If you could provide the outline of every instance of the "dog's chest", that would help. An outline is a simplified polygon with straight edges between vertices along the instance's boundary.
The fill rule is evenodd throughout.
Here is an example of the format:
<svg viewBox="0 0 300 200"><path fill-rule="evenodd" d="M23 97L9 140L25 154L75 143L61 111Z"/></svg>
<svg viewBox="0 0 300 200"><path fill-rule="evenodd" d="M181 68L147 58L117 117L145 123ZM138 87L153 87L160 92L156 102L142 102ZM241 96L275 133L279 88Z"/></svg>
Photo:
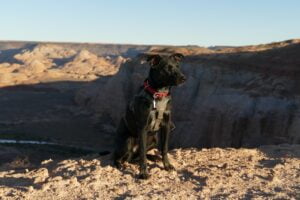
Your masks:
<svg viewBox="0 0 300 200"><path fill-rule="evenodd" d="M159 130L163 122L164 116L166 114L170 111L167 110L167 105L170 99L168 98L164 98L160 100L153 100L153 108L150 112L150 121L149 125L150 131L154 132Z"/></svg>

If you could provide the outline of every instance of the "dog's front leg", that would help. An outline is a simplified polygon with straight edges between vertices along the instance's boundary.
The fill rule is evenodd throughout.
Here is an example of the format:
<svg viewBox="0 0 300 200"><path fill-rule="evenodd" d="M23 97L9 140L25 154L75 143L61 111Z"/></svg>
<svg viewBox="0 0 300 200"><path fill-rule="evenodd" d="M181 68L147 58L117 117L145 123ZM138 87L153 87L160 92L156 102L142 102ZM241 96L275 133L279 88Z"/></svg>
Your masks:
<svg viewBox="0 0 300 200"><path fill-rule="evenodd" d="M149 175L147 167L147 160L146 156L147 150L147 132L145 127L140 133L139 136L140 136L139 140L140 144L139 143L140 147L139 149L140 151L140 173L139 178L144 179L150 178L149 177Z"/></svg>
<svg viewBox="0 0 300 200"><path fill-rule="evenodd" d="M170 113L166 113L165 115L164 113L164 125L162 126L161 133L161 145L162 159L165 170L170 171L175 169L173 165L170 162L168 158L168 153L169 138L170 132L170 121L171 123L170 117Z"/></svg>

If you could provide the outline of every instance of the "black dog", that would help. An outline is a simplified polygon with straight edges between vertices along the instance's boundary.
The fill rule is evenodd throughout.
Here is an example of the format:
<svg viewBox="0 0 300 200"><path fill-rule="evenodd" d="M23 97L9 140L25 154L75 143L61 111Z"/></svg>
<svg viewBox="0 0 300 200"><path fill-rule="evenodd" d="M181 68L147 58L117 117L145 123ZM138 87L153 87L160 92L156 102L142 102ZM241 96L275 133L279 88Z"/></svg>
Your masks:
<svg viewBox="0 0 300 200"><path fill-rule="evenodd" d="M174 169L167 156L170 131L174 125L171 121L171 100L170 91L171 87L183 83L186 79L179 67L179 63L184 56L181 54L173 54L169 56L163 55L148 55L147 60L151 67L149 75L140 90L129 103L127 107L125 117L123 117L117 130L116 145L116 149L114 153L114 161L119 169L125 161L130 162L134 156L139 157L140 163L140 176L138 177L145 179L149 177L147 167L146 152L158 146L158 131L160 131L160 145L164 167L166 170L170 170Z"/></svg>

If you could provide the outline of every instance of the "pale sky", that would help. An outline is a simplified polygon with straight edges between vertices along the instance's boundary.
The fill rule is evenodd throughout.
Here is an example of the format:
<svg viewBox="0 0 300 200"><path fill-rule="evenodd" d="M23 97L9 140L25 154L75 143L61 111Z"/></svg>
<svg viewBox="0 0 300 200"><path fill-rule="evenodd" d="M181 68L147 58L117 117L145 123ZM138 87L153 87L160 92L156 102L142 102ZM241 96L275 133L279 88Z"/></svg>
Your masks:
<svg viewBox="0 0 300 200"><path fill-rule="evenodd" d="M294 0L178 0L0 0L0 40L15 40L38 41L116 43L145 44L192 45L208 46L215 45L244 45L266 43L296 38L300 38L300 0Z"/></svg>

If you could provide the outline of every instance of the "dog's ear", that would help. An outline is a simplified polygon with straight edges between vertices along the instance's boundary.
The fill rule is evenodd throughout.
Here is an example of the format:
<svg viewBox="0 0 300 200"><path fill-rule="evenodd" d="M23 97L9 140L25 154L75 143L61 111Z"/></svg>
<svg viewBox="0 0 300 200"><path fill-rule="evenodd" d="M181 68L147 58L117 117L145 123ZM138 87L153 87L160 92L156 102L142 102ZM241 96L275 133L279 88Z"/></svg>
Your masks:
<svg viewBox="0 0 300 200"><path fill-rule="evenodd" d="M179 53L175 53L171 55L170 54L170 58L171 58L178 62L182 61L182 60L184 57L184 55Z"/></svg>
<svg viewBox="0 0 300 200"><path fill-rule="evenodd" d="M156 54L154 55L148 55L147 58L147 62L149 62L150 66L153 67L159 64L160 60L161 60L161 56Z"/></svg>

